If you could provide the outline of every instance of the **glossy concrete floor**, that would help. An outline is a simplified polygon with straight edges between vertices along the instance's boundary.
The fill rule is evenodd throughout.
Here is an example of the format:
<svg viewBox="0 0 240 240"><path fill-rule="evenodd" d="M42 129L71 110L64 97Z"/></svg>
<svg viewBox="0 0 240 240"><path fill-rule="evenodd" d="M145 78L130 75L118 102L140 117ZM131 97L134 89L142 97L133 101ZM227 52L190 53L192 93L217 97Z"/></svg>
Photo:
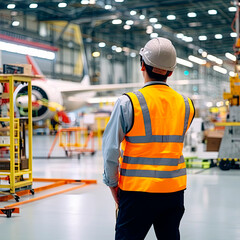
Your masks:
<svg viewBox="0 0 240 240"><path fill-rule="evenodd" d="M102 182L102 166L103 162L100 150L93 157L87 154L79 160L75 157L71 159L64 158L64 151L58 147L54 149L53 158L47 159L47 155L54 137L44 136L33 136L34 143L33 150L35 158L33 161L33 169L34 177L57 178L88 179L97 179L98 183L77 190L54 196L20 206L20 214L13 214L11 218L6 218L5 215L0 215L0 229L1 239L8 240L114 240L114 235L115 216L114 210L115 206L109 190ZM181 240L240 240L240 170L232 170L224 172L215 167L207 170L197 169L192 169L188 170L188 188L185 194L185 199L186 211L181 224ZM152 240L156 239L152 228L147 235L146 240ZM14 199L10 201L0 203L1 207L14 203Z"/></svg>

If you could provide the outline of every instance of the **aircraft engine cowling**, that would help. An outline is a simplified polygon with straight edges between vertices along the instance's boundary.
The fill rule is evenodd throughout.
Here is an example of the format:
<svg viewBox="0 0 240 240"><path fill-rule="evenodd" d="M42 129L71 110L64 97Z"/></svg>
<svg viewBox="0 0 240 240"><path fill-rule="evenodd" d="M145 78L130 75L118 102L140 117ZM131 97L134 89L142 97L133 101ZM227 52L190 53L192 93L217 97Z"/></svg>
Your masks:
<svg viewBox="0 0 240 240"><path fill-rule="evenodd" d="M61 105L61 107L63 103L63 99L61 94L59 90L48 84L47 81L42 81L34 80L36 81L32 81L32 99L33 107L32 116L33 116L32 120L34 121L38 121L48 119L52 117L53 117L56 112L50 107L49 106L50 104ZM14 93L15 105L15 106L18 110L20 116L23 117L27 117L28 111L28 85L24 84L20 84L16 89Z"/></svg>

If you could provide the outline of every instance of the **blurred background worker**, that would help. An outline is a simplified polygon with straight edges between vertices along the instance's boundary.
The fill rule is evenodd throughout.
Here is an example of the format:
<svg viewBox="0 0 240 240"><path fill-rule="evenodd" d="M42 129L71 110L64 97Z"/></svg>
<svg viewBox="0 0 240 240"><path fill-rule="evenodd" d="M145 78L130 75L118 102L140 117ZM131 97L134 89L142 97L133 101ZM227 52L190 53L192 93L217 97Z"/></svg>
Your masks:
<svg viewBox="0 0 240 240"><path fill-rule="evenodd" d="M144 87L137 91L128 93L120 97L116 103L109 122L104 133L103 140L104 174L104 183L110 187L113 197L119 208L116 226L116 240L143 240L153 224L157 239L172 240L180 239L179 224L184 212L184 191L186 187L186 167L182 153L184 137L194 117L194 107L191 100L170 88L166 83L167 78L171 75L176 65L176 50L169 39L159 38L151 39L140 51L141 70L145 81Z"/></svg>

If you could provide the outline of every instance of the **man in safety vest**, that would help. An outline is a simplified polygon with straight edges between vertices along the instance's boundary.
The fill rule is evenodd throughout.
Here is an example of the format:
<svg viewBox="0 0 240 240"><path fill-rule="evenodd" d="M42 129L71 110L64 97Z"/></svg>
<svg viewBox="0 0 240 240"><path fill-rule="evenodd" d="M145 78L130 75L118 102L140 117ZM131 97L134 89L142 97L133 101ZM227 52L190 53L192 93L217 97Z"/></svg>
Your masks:
<svg viewBox="0 0 240 240"><path fill-rule="evenodd" d="M110 187L114 199L119 209L116 226L115 240L143 240L153 224L157 239L170 240L180 240L179 225L184 212L184 191L186 187L186 167L182 153L184 137L194 117L194 107L191 100L170 88L166 83L167 77L171 76L176 64L176 51L170 40L161 37L150 40L140 51L141 70L145 81L144 87L137 91L125 94L119 98L115 105L109 122L104 133L103 140L104 174L104 183Z"/></svg>

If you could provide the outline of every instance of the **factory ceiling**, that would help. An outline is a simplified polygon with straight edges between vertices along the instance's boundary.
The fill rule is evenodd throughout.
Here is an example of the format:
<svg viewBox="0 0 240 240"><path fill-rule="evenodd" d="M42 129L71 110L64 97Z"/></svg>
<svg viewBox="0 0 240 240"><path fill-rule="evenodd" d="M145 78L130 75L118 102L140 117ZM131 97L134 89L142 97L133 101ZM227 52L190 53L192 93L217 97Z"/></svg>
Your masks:
<svg viewBox="0 0 240 240"><path fill-rule="evenodd" d="M38 0L34 1L24 0L12 0L10 4L15 4L14 11L20 11L30 15L35 15L39 21L56 21L63 20L72 23L80 24L86 40L95 42L99 41L103 41L111 43L118 43L124 46L134 49L146 42L150 37L159 36L166 36L179 45L183 45L187 48L198 50L199 48L211 54L222 56L227 52L233 53L233 45L236 40L236 33L234 33L234 24L232 24L236 13L236 7L232 6L229 0L162 0L143 0L67 0L63 1L57 0L48 1ZM10 1L0 1L0 9L6 9Z"/></svg>

